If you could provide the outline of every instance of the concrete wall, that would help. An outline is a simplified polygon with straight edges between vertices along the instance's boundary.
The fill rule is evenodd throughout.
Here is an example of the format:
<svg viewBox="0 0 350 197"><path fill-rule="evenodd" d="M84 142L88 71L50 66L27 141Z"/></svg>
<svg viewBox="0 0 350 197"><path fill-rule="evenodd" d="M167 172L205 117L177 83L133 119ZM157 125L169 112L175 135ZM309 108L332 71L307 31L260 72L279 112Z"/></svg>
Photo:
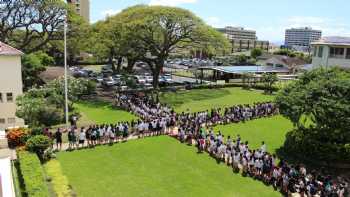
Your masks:
<svg viewBox="0 0 350 197"><path fill-rule="evenodd" d="M0 100L0 119L5 119L5 124L0 124L0 129L4 129L8 127L20 126L24 126L24 121L21 119L15 117L16 107L16 97L22 94L22 85L21 62L21 56L0 56L0 70L1 68L0 77L0 93L2 93L2 103ZM7 102L6 93L13 93L13 102ZM15 118L15 123L8 123L8 118Z"/></svg>
<svg viewBox="0 0 350 197"><path fill-rule="evenodd" d="M323 45L323 53L322 57L318 57L318 51L317 52L315 57L314 55L312 61L313 66L326 66L324 67L331 66L339 66L345 68L350 68L350 59L346 59L346 50L350 50L350 48L346 48L343 58L333 58L329 57L330 47L325 45L324 47ZM318 50L318 48L320 46L316 46Z"/></svg>

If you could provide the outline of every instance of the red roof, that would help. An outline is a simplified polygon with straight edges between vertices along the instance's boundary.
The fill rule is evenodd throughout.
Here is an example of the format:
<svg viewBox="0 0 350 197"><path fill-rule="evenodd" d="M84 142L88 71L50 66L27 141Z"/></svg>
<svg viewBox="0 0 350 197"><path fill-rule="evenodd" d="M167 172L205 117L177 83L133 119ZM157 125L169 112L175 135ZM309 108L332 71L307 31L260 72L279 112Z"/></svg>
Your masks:
<svg viewBox="0 0 350 197"><path fill-rule="evenodd" d="M4 55L9 56L23 55L23 51L22 53L21 51L10 46L0 41L0 56Z"/></svg>

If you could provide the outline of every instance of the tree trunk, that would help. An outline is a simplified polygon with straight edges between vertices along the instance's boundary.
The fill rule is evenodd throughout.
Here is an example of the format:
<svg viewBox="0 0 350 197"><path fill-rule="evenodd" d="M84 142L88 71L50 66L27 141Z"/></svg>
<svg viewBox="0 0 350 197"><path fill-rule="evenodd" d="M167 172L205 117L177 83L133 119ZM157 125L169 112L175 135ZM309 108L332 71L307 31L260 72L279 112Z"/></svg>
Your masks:
<svg viewBox="0 0 350 197"><path fill-rule="evenodd" d="M136 62L134 59L128 59L128 62L127 69L126 69L128 73L131 73L133 69L134 65Z"/></svg>
<svg viewBox="0 0 350 197"><path fill-rule="evenodd" d="M114 61L113 58L112 54L109 58L109 62L111 66L113 73L115 73L115 69L116 71Z"/></svg>
<svg viewBox="0 0 350 197"><path fill-rule="evenodd" d="M117 68L116 72L119 73L120 73L121 68L122 64L123 57L119 57L118 60L117 64Z"/></svg>
<svg viewBox="0 0 350 197"><path fill-rule="evenodd" d="M160 68L159 70L157 65L156 67L158 68L154 69L153 73L152 71L153 77L153 87L154 89L158 89L159 87L159 82Z"/></svg>

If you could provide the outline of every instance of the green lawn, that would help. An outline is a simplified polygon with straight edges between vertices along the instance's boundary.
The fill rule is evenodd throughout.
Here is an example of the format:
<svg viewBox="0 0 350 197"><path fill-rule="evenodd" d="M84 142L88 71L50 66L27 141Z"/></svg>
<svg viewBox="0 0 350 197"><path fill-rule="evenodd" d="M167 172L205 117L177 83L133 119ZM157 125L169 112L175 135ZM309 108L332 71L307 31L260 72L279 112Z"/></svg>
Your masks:
<svg viewBox="0 0 350 197"><path fill-rule="evenodd" d="M241 88L224 88L220 89L201 89L186 91L179 91L175 93L167 93L161 94L160 99L162 103L166 103L170 105L175 108L175 111L180 112L187 111L188 109L192 112L202 111L216 107L222 107L231 106L237 104L251 104L255 102L272 101L274 97L270 95L263 94L263 91L253 90L244 90Z"/></svg>
<svg viewBox="0 0 350 197"><path fill-rule="evenodd" d="M121 144L116 144L112 147L108 146L103 146L92 149L70 152L61 152L57 155L61 165L63 173L68 177L69 183L78 196L91 197L98 196L119 197L137 197L141 196L146 197L166 197L208 196L225 197L240 196L255 197L272 197L281 195L270 187L265 186L262 182L254 180L250 178L245 178L238 174L234 174L230 168L223 164L217 164L215 160L211 158L206 154L197 154L195 148L180 143L176 140L166 136L162 136L140 140L136 140Z"/></svg>
<svg viewBox="0 0 350 197"><path fill-rule="evenodd" d="M216 132L221 131L225 135L225 139L229 134L232 137L236 137L239 133L243 141L249 141L250 147L255 149L260 148L262 140L267 144L267 148L269 152L273 152L277 149L283 145L285 138L285 134L293 128L293 126L291 122L281 116L274 116L274 117L259 119L248 121L244 123L242 122L237 124L221 125L215 127L214 129Z"/></svg>
<svg viewBox="0 0 350 197"><path fill-rule="evenodd" d="M92 123L102 124L107 123L107 124L114 123L121 121L129 121L138 119L137 117L130 113L123 110L120 110L113 107L112 104L100 101L90 101L86 102L81 102L76 104L75 107L82 113L82 117L80 121L81 126L85 123L91 124Z"/></svg>

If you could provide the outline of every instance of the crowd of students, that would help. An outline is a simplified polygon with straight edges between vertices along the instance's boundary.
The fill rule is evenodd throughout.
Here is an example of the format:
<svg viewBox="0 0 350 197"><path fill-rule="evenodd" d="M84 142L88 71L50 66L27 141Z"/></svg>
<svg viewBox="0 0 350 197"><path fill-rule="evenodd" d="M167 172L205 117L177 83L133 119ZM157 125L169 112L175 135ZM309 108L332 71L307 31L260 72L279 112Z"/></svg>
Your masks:
<svg viewBox="0 0 350 197"><path fill-rule="evenodd" d="M213 130L201 128L199 133L197 135L193 136L185 134L180 134L178 138L181 142L187 142L191 144L194 140L199 152L205 151L220 162L224 162L231 167L235 173L241 172L243 176L249 176L262 181L268 185L272 185L276 190L278 189L284 194L292 196L311 197L311 196L328 197L345 197L348 184L345 180L339 177L338 180L333 180L331 176L325 176L315 171L307 172L304 165L291 165L282 160L278 162L276 155L268 153L266 144L262 142L261 147L255 150L251 149L248 141L243 141L239 135L233 140L229 135L226 140L220 132L218 134L214 134Z"/></svg>
<svg viewBox="0 0 350 197"><path fill-rule="evenodd" d="M122 108L140 117L138 121L122 122L116 124L94 125L87 128L83 127L79 129L73 126L68 132L69 149L79 148L85 146L94 146L100 144L112 143L127 140L131 132L133 136L141 137L167 134L171 134L175 127L179 128L177 136L182 143L186 141L190 142L194 141L200 152L206 151L219 161L223 161L232 167L234 172L241 172L245 176L249 176L263 181L264 183L273 185L275 189L280 189L283 194L299 194L300 196L341 197L345 196L347 185L346 181L340 180L335 181L329 176L324 176L317 173L315 171L307 173L306 168L302 165L290 165L283 161L277 162L276 156L267 152L266 145L263 141L260 149L255 150L251 150L247 141L243 142L239 135L234 140L229 136L225 141L223 136L220 132L216 135L212 129L214 125L245 121L262 117L270 116L278 113L278 109L274 104L269 102L263 103L257 103L253 105L239 105L223 108L215 108L205 111L193 113L187 112L177 113L169 107L152 101L146 97L139 97L135 95L122 95L117 98L117 105ZM62 141L62 134L59 128L53 136L56 140L58 149Z"/></svg>

